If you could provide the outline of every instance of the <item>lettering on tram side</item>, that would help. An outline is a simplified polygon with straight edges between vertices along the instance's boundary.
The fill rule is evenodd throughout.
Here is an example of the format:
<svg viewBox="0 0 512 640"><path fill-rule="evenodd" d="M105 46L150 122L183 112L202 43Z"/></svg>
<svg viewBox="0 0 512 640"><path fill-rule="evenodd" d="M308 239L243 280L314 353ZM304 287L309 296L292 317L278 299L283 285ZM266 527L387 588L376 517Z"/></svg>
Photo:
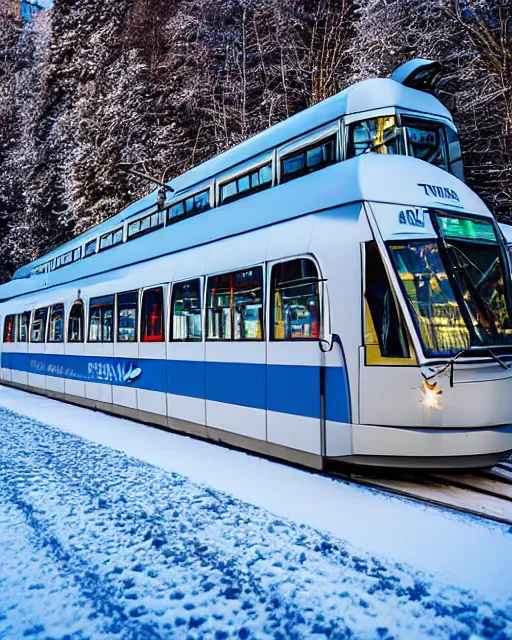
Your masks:
<svg viewBox="0 0 512 640"><path fill-rule="evenodd" d="M113 363L109 362L95 361L91 362L84 359L82 367L75 368L63 365L52 363L47 363L41 359L30 358L30 371L34 373L38 373L42 375L48 375L83 381L92 381L131 384L141 376L142 370L135 362L123 361Z"/></svg>
<svg viewBox="0 0 512 640"><path fill-rule="evenodd" d="M425 227L425 213L429 213L427 209L419 208L409 209L400 210L398 218L400 224L409 225L416 227Z"/></svg>
<svg viewBox="0 0 512 640"><path fill-rule="evenodd" d="M142 373L142 369L136 366L136 363L118 363L115 365L110 363L98 362L88 362L88 379L106 382L123 382L129 384L135 381Z"/></svg>
<svg viewBox="0 0 512 640"><path fill-rule="evenodd" d="M450 188L436 185L432 185L423 183L418 183L418 186L423 187L424 191L427 196L445 199L453 201L460 202L460 199L456 191Z"/></svg>
<svg viewBox="0 0 512 640"><path fill-rule="evenodd" d="M52 375L63 376L64 374L64 366L55 365L53 364L49 364L47 368L47 371L48 375Z"/></svg>
<svg viewBox="0 0 512 640"><path fill-rule="evenodd" d="M37 373L42 373L43 375L46 371L46 366L45 362L41 360L31 359L30 362L30 369Z"/></svg>

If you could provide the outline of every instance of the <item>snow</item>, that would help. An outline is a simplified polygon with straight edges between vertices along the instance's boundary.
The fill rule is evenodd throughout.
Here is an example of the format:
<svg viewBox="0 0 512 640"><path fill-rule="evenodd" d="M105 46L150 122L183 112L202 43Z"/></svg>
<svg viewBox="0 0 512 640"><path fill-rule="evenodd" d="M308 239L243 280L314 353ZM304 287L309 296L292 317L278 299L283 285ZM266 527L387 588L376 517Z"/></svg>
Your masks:
<svg viewBox="0 0 512 640"><path fill-rule="evenodd" d="M0 591L0 638L71 638L379 638L512 638L512 530L507 526L417 503L193 439L1 386L0 391Z"/></svg>

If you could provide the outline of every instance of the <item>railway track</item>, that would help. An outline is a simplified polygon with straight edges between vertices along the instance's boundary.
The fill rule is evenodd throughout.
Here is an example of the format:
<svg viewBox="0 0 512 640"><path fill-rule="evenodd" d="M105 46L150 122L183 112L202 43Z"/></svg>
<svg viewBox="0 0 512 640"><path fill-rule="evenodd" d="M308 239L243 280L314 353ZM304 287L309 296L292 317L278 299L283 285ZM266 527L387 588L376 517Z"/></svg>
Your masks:
<svg viewBox="0 0 512 640"><path fill-rule="evenodd" d="M337 473L334 475L365 485L432 504L464 512L506 524L512 525L512 457L507 461L503 462L490 469L478 470L465 473L443 472L410 473L400 472L375 472L375 475L361 475L357 473L341 474Z"/></svg>

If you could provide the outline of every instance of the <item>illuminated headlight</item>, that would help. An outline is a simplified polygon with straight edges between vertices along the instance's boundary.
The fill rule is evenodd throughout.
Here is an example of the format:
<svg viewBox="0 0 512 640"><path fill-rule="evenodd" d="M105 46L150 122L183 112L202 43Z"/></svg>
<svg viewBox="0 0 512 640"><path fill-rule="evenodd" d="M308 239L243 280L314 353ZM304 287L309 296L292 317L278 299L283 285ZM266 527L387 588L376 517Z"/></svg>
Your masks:
<svg viewBox="0 0 512 640"><path fill-rule="evenodd" d="M423 399L422 401L425 406L438 409L441 409L441 400L440 396L442 395L443 391L437 388L437 382L430 384L428 381L424 380L422 386Z"/></svg>

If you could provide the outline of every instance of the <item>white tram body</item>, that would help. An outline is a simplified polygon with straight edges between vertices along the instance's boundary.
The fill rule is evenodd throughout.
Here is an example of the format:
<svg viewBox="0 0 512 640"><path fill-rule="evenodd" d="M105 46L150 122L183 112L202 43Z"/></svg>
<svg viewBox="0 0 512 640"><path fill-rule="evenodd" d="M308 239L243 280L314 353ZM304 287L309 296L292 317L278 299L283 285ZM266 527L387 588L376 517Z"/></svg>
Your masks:
<svg viewBox="0 0 512 640"><path fill-rule="evenodd" d="M78 238L17 271L12 281L0 287L0 312L2 321L1 374L3 383L320 469L331 461L385 466L457 468L492 464L512 451L512 329L510 325L510 270L504 240L488 208L463 182L456 132L449 112L433 96L388 78L361 82L197 167L173 181L174 194L157 205L155 192Z"/></svg>

